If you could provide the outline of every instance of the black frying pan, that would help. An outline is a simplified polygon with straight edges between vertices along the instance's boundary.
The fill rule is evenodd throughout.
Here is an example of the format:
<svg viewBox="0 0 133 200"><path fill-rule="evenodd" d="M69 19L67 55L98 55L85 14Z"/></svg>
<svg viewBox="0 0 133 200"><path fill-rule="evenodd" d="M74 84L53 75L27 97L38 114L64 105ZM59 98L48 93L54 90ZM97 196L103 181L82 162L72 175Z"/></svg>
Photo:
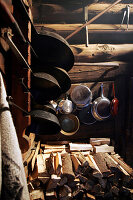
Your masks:
<svg viewBox="0 0 133 200"><path fill-rule="evenodd" d="M61 88L61 92L64 93L65 93L70 89L71 85L71 80L66 70L62 69L63 68L54 67L51 69L48 67L43 66L45 65L39 65L35 66L31 66L31 67L34 72L37 71L41 72L42 71L51 75L57 80Z"/></svg>
<svg viewBox="0 0 133 200"><path fill-rule="evenodd" d="M27 11L24 3L23 0L18 0L20 1L13 1L15 5L15 6L19 6L19 7L24 14L26 14L28 19L31 23L32 29L32 41L31 43L39 59L35 58L34 54L33 57L34 62L38 63L39 62L46 65L50 67L59 67L64 69L67 71L68 71L73 67L74 63L74 56L72 51L68 43L63 37L56 33L44 30L43 29L41 33L37 33L37 32L31 20Z"/></svg>
<svg viewBox="0 0 133 200"><path fill-rule="evenodd" d="M33 133L41 135L56 134L60 132L61 128L60 129L60 124L57 117L53 114L47 111L39 109L35 110L33 110L30 112L28 112L24 110L20 107L14 103L12 97L8 96L7 99L8 103L16 107L20 110L26 115L24 116L31 116L31 124L28 128L27 126L27 132L33 132Z"/></svg>

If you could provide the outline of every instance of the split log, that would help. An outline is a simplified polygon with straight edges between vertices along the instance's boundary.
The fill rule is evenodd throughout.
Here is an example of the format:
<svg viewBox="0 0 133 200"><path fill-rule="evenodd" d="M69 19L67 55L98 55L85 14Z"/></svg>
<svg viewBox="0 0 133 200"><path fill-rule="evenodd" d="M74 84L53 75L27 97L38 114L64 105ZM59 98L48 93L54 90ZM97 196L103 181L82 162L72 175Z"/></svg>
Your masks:
<svg viewBox="0 0 133 200"><path fill-rule="evenodd" d="M84 188L84 189L88 191L92 191L92 190L94 186L94 181L90 179L90 181L89 179L86 183L85 181Z"/></svg>
<svg viewBox="0 0 133 200"><path fill-rule="evenodd" d="M64 185L64 186L60 188L59 193L59 197L60 199L64 197L71 197L72 196L72 192L71 188L67 185Z"/></svg>
<svg viewBox="0 0 133 200"><path fill-rule="evenodd" d="M32 172L34 169L36 158L40 149L40 140L37 144L37 145L34 156L33 156L31 164Z"/></svg>
<svg viewBox="0 0 133 200"><path fill-rule="evenodd" d="M71 157L73 164L75 172L80 173L82 173L82 170L81 163L78 159L76 155L72 154Z"/></svg>
<svg viewBox="0 0 133 200"><path fill-rule="evenodd" d="M79 178L82 183L84 183L88 181L88 180L89 179L84 176L80 174L79 174L75 177Z"/></svg>
<svg viewBox="0 0 133 200"><path fill-rule="evenodd" d="M71 143L69 144L70 150L71 151L92 151L93 149L92 145L90 144L83 144L79 143L81 144L77 143Z"/></svg>
<svg viewBox="0 0 133 200"><path fill-rule="evenodd" d="M70 188L74 188L76 185L80 183L80 179L79 178L75 178L73 181L69 180L71 181L67 181L69 182L67 183Z"/></svg>
<svg viewBox="0 0 133 200"><path fill-rule="evenodd" d="M35 153L35 150L31 150L31 154L30 155L25 161L23 164L25 165L23 166L28 166L28 165L31 161Z"/></svg>
<svg viewBox="0 0 133 200"><path fill-rule="evenodd" d="M100 178L99 181L100 184L103 189L105 189L107 185L107 179Z"/></svg>
<svg viewBox="0 0 133 200"><path fill-rule="evenodd" d="M55 145L42 144L41 143L41 147L44 147L46 149L65 149L65 145L57 145L53 144Z"/></svg>
<svg viewBox="0 0 133 200"><path fill-rule="evenodd" d="M85 156L80 152L77 156L81 163L81 166L84 167L89 167L89 164Z"/></svg>
<svg viewBox="0 0 133 200"><path fill-rule="evenodd" d="M39 190L33 190L30 194L30 199L33 200L40 199L41 200L45 200L43 190L41 189L37 189Z"/></svg>
<svg viewBox="0 0 133 200"><path fill-rule="evenodd" d="M44 184L49 181L50 178L46 167L46 162L43 158L43 156L44 155L40 154L38 155L37 156L37 163L38 177L39 180L42 181L43 185Z"/></svg>
<svg viewBox="0 0 133 200"><path fill-rule="evenodd" d="M61 177L61 179L59 183L59 186L61 186L65 185L68 181L67 177L65 176L63 177Z"/></svg>
<svg viewBox="0 0 133 200"><path fill-rule="evenodd" d="M94 159L92 155L88 155L88 156L91 161L93 165L93 170L94 168L92 175L97 178L101 179L103 176L101 172Z"/></svg>
<svg viewBox="0 0 133 200"><path fill-rule="evenodd" d="M117 173L121 170L118 169L118 165L112 161L111 157L108 153L104 153L104 155L103 153L104 159L106 163L106 164L113 174L114 173L116 172Z"/></svg>
<svg viewBox="0 0 133 200"><path fill-rule="evenodd" d="M52 189L53 190L46 191L46 200L57 200L57 198L56 191Z"/></svg>
<svg viewBox="0 0 133 200"><path fill-rule="evenodd" d="M95 161L98 166L98 169L99 167L101 174L102 172L103 177L108 177L109 173L110 175L110 170L107 168L106 163L104 159L104 157L103 153L95 153L97 154L93 154L95 155L93 156Z"/></svg>
<svg viewBox="0 0 133 200"><path fill-rule="evenodd" d="M57 152L57 153L55 157L55 172L57 175L61 174L62 165L61 154Z"/></svg>
<svg viewBox="0 0 133 200"><path fill-rule="evenodd" d="M90 144L92 144L94 146L108 144L106 145L110 145L110 138L90 138Z"/></svg>
<svg viewBox="0 0 133 200"><path fill-rule="evenodd" d="M47 191L48 191L52 189L55 189L56 188L58 183L60 182L61 178L61 177L56 176L58 175L52 174L50 179L47 185L47 189L46 187Z"/></svg>
<svg viewBox="0 0 133 200"><path fill-rule="evenodd" d="M126 172L132 176L133 176L133 169L123 161L116 157L118 156L115 155L111 155L114 160L120 165L124 168L122 169L125 169L125 171L128 171Z"/></svg>
<svg viewBox="0 0 133 200"><path fill-rule="evenodd" d="M109 146L106 144L104 145L96 146L92 147L94 148L94 152L97 153L102 152L106 153L104 152L110 153L114 152L114 147L113 146Z"/></svg>
<svg viewBox="0 0 133 200"><path fill-rule="evenodd" d="M65 176L69 179L73 179L74 181L75 175L73 171L72 163L71 159L70 154L66 153L62 155L62 176Z"/></svg>
<svg viewBox="0 0 133 200"><path fill-rule="evenodd" d="M65 149L47 149L42 152L45 154L49 154L53 152L54 153L61 152Z"/></svg>
<svg viewBox="0 0 133 200"><path fill-rule="evenodd" d="M119 196L119 191L120 189L118 187L114 186L112 186L110 191L116 196Z"/></svg>
<svg viewBox="0 0 133 200"><path fill-rule="evenodd" d="M87 192L86 195L87 199L92 200L96 200L96 197L94 195L90 194Z"/></svg>
<svg viewBox="0 0 133 200"><path fill-rule="evenodd" d="M100 193L102 189L100 184L95 184L97 185L94 185L91 191L91 192L95 194Z"/></svg>
<svg viewBox="0 0 133 200"><path fill-rule="evenodd" d="M50 155L50 157L48 159L48 164L47 162L48 166L47 164L48 169L48 173L51 175L55 173L55 167L54 158L53 151Z"/></svg>

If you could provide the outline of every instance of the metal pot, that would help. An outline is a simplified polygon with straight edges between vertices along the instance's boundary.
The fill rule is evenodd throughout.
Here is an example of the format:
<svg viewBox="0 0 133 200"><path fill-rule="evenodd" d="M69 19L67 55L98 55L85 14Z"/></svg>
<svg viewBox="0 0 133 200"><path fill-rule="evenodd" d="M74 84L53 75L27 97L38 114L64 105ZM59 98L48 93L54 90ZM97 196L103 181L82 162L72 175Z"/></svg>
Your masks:
<svg viewBox="0 0 133 200"><path fill-rule="evenodd" d="M94 100L92 104L92 108L91 111L93 116L96 120L101 121L106 119L110 117L110 100L103 95L103 82L101 85L101 96Z"/></svg>
<svg viewBox="0 0 133 200"><path fill-rule="evenodd" d="M83 85L79 85L75 87L72 91L70 95L73 102L76 104L77 108L82 108L88 106L92 100L92 93L91 91L87 86Z"/></svg>

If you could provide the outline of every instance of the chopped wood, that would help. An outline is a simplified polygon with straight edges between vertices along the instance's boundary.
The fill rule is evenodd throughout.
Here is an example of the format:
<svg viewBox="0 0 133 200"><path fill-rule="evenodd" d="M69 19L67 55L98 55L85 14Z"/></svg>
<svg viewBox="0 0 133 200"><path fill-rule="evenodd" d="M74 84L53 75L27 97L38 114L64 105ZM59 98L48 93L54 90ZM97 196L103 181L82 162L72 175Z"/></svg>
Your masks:
<svg viewBox="0 0 133 200"><path fill-rule="evenodd" d="M84 167L88 167L89 165L89 164L85 156L81 153L79 153L78 156L77 156L80 161L82 166Z"/></svg>
<svg viewBox="0 0 133 200"><path fill-rule="evenodd" d="M37 157L37 163L38 177L49 177L49 176L46 166L46 159L45 161L42 154L38 154Z"/></svg>
<svg viewBox="0 0 133 200"><path fill-rule="evenodd" d="M40 140L37 144L36 151L35 149L35 153L32 159L31 164L32 172L34 169L36 158L40 149Z"/></svg>
<svg viewBox="0 0 133 200"><path fill-rule="evenodd" d="M79 178L75 178L72 182L71 179L69 182L68 180L68 185L70 188L74 188L76 185L80 183L80 179Z"/></svg>
<svg viewBox="0 0 133 200"><path fill-rule="evenodd" d="M64 186L60 188L59 192L59 196L60 198L67 197L67 196L70 197L72 196L72 192L71 188L67 185L64 185Z"/></svg>
<svg viewBox="0 0 133 200"><path fill-rule="evenodd" d="M54 189L47 191L46 189L46 199L49 200L56 200L57 198L56 191Z"/></svg>
<svg viewBox="0 0 133 200"><path fill-rule="evenodd" d="M62 162L61 155L58 151L55 157L55 172L57 175L61 174Z"/></svg>
<svg viewBox="0 0 133 200"><path fill-rule="evenodd" d="M112 160L110 155L108 153L104 153L104 155L103 153L104 159L108 168L110 169L112 173L119 172L120 170L118 168L117 164L112 161L114 160Z"/></svg>
<svg viewBox="0 0 133 200"><path fill-rule="evenodd" d="M66 176L67 178L72 179L74 180L75 176L75 175L73 171L72 162L70 155L71 154L66 153L62 155L62 176Z"/></svg>
<svg viewBox="0 0 133 200"><path fill-rule="evenodd" d="M82 183L88 182L86 181L89 179L84 176L80 174L78 174L77 178L79 178Z"/></svg>
<svg viewBox="0 0 133 200"><path fill-rule="evenodd" d="M92 147L94 148L94 152L97 153L102 152L106 153L105 152L109 153L114 152L114 147L113 146L109 146L106 144L98 146L96 146Z"/></svg>
<svg viewBox="0 0 133 200"><path fill-rule="evenodd" d="M61 179L61 177L59 177L55 174L54 174L52 175L51 176L51 177L48 183L47 187L47 191L53 189L57 187L57 185Z"/></svg>
<svg viewBox="0 0 133 200"><path fill-rule="evenodd" d="M54 158L53 151L50 155L50 157L48 159L47 165L48 169L48 173L51 175L55 173L55 168L54 164L55 166L54 162Z"/></svg>
<svg viewBox="0 0 133 200"><path fill-rule="evenodd" d="M81 144L75 143L71 143L69 144L70 150L71 151L93 151L93 148L91 144L83 144L79 143Z"/></svg>
<svg viewBox="0 0 133 200"><path fill-rule="evenodd" d="M115 186L112 186L110 191L116 196L120 195L119 194L119 188Z"/></svg>
<svg viewBox="0 0 133 200"><path fill-rule="evenodd" d="M90 151L82 151L82 153L85 157L86 156L90 155ZM71 154L79 155L78 154L80 153L77 151L72 151Z"/></svg>
<svg viewBox="0 0 133 200"><path fill-rule="evenodd" d="M42 152L45 154L49 154L53 152L53 153L62 152L63 152L64 149L47 149Z"/></svg>
<svg viewBox="0 0 133 200"><path fill-rule="evenodd" d="M39 190L33 190L30 194L30 200L37 200L35 199L45 200L44 195L44 193L42 189L37 189Z"/></svg>
<svg viewBox="0 0 133 200"><path fill-rule="evenodd" d="M100 170L103 176L104 177L108 177L109 173L110 175L110 170L107 168L106 163L104 159L104 154L102 153L96 153L98 154L94 154L94 156L93 156L95 161L98 166L98 167Z"/></svg>
<svg viewBox="0 0 133 200"><path fill-rule="evenodd" d="M91 192L96 193L100 193L102 189L100 184L95 184L97 185L94 185L91 191Z"/></svg>
<svg viewBox="0 0 133 200"><path fill-rule="evenodd" d="M94 168L92 175L97 178L102 178L103 176L101 172L94 159L92 155L88 155L89 159L92 161Z"/></svg>
<svg viewBox="0 0 133 200"><path fill-rule="evenodd" d="M133 176L133 169L123 161L119 159L116 155L112 155L112 157L118 164L122 166L125 171L128 171L126 172L132 176Z"/></svg>
<svg viewBox="0 0 133 200"><path fill-rule="evenodd" d="M65 145L51 145L45 144L41 144L41 147L44 147L46 149L65 149Z"/></svg>
<svg viewBox="0 0 133 200"><path fill-rule="evenodd" d="M59 186L61 186L65 185L68 181L67 177L65 176L63 177L61 177L61 179L59 183Z"/></svg>
<svg viewBox="0 0 133 200"><path fill-rule="evenodd" d="M87 191L91 191L93 189L94 185L94 181L90 179L90 181L89 179L86 183L85 181L84 187Z"/></svg>
<svg viewBox="0 0 133 200"><path fill-rule="evenodd" d="M103 189L105 189L107 185L107 179L100 178L99 181L100 184Z"/></svg>
<svg viewBox="0 0 133 200"><path fill-rule="evenodd" d="M79 161L76 155L72 154L71 157L73 164L75 172L80 173L82 172L81 162Z"/></svg>
<svg viewBox="0 0 133 200"><path fill-rule="evenodd" d="M31 161L35 153L35 150L31 150L31 152L30 156L26 159L24 163L23 163L25 167L27 165L28 167L28 165Z"/></svg>
<svg viewBox="0 0 133 200"><path fill-rule="evenodd" d="M90 138L90 144L92 144L94 146L108 144L106 145L110 145L110 138Z"/></svg>
<svg viewBox="0 0 133 200"><path fill-rule="evenodd" d="M94 195L90 194L87 192L86 195L87 199L92 200L96 200L96 199Z"/></svg>

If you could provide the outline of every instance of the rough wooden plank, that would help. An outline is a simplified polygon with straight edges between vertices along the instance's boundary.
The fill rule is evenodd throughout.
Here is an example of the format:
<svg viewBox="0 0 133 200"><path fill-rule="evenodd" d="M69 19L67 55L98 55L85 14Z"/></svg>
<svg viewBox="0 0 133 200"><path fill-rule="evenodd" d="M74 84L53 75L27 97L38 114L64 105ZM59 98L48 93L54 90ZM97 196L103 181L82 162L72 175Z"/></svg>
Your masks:
<svg viewBox="0 0 133 200"><path fill-rule="evenodd" d="M94 152L97 153L102 152L106 153L104 152L110 153L114 152L114 147L113 146L109 146L106 144L104 145L96 146L92 147L94 148Z"/></svg>
<svg viewBox="0 0 133 200"><path fill-rule="evenodd" d="M101 145L105 144L110 145L110 138L90 138L90 144L94 145L93 146L97 145Z"/></svg>
<svg viewBox="0 0 133 200"><path fill-rule="evenodd" d="M77 143L70 143L69 145L70 151L90 151L88 150L92 151L93 149L92 145L91 144L87 144L83 143L85 144Z"/></svg>
<svg viewBox="0 0 133 200"><path fill-rule="evenodd" d="M109 173L110 175L110 170L107 168L106 163L104 159L103 153L98 153L94 154L94 159L100 170L103 175L103 177L108 177Z"/></svg>

